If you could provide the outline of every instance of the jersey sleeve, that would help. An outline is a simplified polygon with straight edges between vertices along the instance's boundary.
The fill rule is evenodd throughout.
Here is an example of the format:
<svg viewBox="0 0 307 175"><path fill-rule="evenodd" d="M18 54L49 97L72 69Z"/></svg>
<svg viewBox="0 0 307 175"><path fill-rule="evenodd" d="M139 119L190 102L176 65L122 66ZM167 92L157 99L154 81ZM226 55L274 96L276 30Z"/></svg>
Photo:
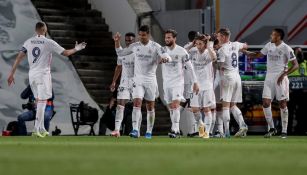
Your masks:
<svg viewBox="0 0 307 175"><path fill-rule="evenodd" d="M197 83L197 80L195 72L193 67L191 61L189 54L188 55L187 51L183 59L185 70L186 71L188 72L188 75L190 79L193 83Z"/></svg>
<svg viewBox="0 0 307 175"><path fill-rule="evenodd" d="M285 50L285 57L289 60L287 61L292 61L296 59L293 49L291 47L287 46Z"/></svg>
<svg viewBox="0 0 307 175"><path fill-rule="evenodd" d="M217 62L225 62L225 58L226 60L225 56L226 57L223 49L222 48L218 50L217 55Z"/></svg>
<svg viewBox="0 0 307 175"><path fill-rule="evenodd" d="M62 53L65 49L56 42L52 40L49 40L49 46L51 50L52 51L53 51L59 54L63 54Z"/></svg>
<svg viewBox="0 0 307 175"><path fill-rule="evenodd" d="M134 42L133 44L129 45L129 47L125 48L120 47L115 49L118 56L124 56L132 54L133 52L134 47L136 46Z"/></svg>
<svg viewBox="0 0 307 175"><path fill-rule="evenodd" d="M122 57L118 57L117 60L117 65L122 65Z"/></svg>
<svg viewBox="0 0 307 175"><path fill-rule="evenodd" d="M260 52L264 55L267 55L269 48L269 43L268 43L263 47L265 48L262 48Z"/></svg>
<svg viewBox="0 0 307 175"><path fill-rule="evenodd" d="M238 50L243 49L244 45L244 43L238 42L236 42L236 43Z"/></svg>
<svg viewBox="0 0 307 175"><path fill-rule="evenodd" d="M27 40L20 49L19 51L24 52L26 55L27 52L27 48L28 44Z"/></svg>

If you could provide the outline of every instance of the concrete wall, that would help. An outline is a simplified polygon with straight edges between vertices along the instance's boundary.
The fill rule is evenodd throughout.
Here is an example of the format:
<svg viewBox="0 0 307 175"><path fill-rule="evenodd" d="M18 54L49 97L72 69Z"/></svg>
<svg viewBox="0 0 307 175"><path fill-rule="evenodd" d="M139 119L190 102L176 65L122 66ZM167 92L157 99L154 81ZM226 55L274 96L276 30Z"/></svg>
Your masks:
<svg viewBox="0 0 307 175"><path fill-rule="evenodd" d="M268 41L272 28L281 27L285 29L287 34L291 31L298 22L306 16L307 1L303 0L275 0L272 4L251 26L248 30L242 34L243 35L237 39L254 45L259 44L263 44ZM238 34L270 1L268 0L256 0L252 1L240 0L220 0L220 21L221 27L225 26L230 28L232 32L232 39L235 39ZM306 28L297 36L291 39L289 43L292 44L305 44L307 36Z"/></svg>
<svg viewBox="0 0 307 175"><path fill-rule="evenodd" d="M137 15L126 0L89 0L89 3L91 3L93 9L94 9L98 10L102 12L102 16L106 19L106 23L110 26L109 30L114 33L119 32L123 35L128 32L132 32L136 33L137 29ZM122 40L123 42L123 38L122 36Z"/></svg>

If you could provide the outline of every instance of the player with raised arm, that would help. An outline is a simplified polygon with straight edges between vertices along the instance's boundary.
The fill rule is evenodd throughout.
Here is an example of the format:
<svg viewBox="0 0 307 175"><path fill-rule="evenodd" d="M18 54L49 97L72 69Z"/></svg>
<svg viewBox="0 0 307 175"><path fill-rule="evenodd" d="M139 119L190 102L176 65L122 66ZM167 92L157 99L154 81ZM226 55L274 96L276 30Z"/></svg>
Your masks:
<svg viewBox="0 0 307 175"><path fill-rule="evenodd" d="M133 81L134 71L134 60L135 58L133 52L132 54L117 58L117 64L113 78L110 88L112 92L115 91L116 83L120 75L121 75L120 83L117 90L117 104L115 120L115 128L111 135L112 136L116 137L120 137L120 129L124 114L125 106L128 101L132 98ZM129 45L135 42L135 34L133 33L126 33L125 36L125 43L126 47L129 47Z"/></svg>
<svg viewBox="0 0 307 175"><path fill-rule="evenodd" d="M35 27L36 35L26 40L22 47L17 56L14 64L7 80L10 86L14 81L14 75L16 71L17 67L25 56L27 56L30 70L29 71L29 82L33 93L37 103L37 107L36 118L33 132L32 134L33 136L42 137L48 136L49 134L44 127L44 115L47 99L52 98L52 92L51 71L50 67L52 59L52 53L54 52L65 56L69 56L85 48L87 44L83 42L79 44L76 41L75 48L66 50L54 41L45 37L47 32L47 25L43 22L38 22Z"/></svg>
<svg viewBox="0 0 307 175"><path fill-rule="evenodd" d="M199 35L201 36L196 37L195 42L197 49L192 50L188 47L191 58L192 64L197 78L197 82L199 82L199 93L193 93L193 97L191 99L191 107L198 125L199 131L199 136L208 139L209 137L209 133L211 129L212 121L212 117L211 108L215 106L215 97L213 89L213 81L214 79L212 62L216 60L216 54L213 49L213 43L209 41L209 37L203 35ZM202 121L201 112L205 114L205 123Z"/></svg>
<svg viewBox="0 0 307 175"><path fill-rule="evenodd" d="M263 97L263 109L266 120L269 126L269 130L264 137L269 138L277 133L277 131L274 126L272 115L271 104L272 100L276 97L279 102L280 112L281 113L282 129L281 138L287 138L288 115L287 102L289 99L289 81L287 75L295 71L299 67L295 56L293 52L292 48L282 41L285 35L282 29L277 28L272 31L271 37L271 41L265 45L261 51L256 53L247 51L245 52L248 56L253 58L262 57L265 55L267 56L267 72L264 84L262 99ZM288 68L288 62L292 63L290 68Z"/></svg>
<svg viewBox="0 0 307 175"><path fill-rule="evenodd" d="M189 78L193 84L193 91L197 94L199 89L195 74L190 60L189 55L186 50L182 47L176 44L177 32L174 30L170 29L165 31L165 37L166 51L172 59L172 61L164 64L162 66L163 87L164 93L164 98L167 103L170 112L170 116L172 124L171 131L169 134L169 138L175 138L180 137L180 130L179 126L180 118L180 102L184 99L183 95L184 85L184 71L188 72Z"/></svg>
<svg viewBox="0 0 307 175"><path fill-rule="evenodd" d="M223 110L223 118L225 133L225 135L228 139L230 136L229 126L230 118L230 110L239 125L240 129L235 135L235 137L245 137L248 130L248 128L244 121L243 116L240 109L235 105L242 102L242 90L241 79L239 73L238 65L239 61L239 51L248 48L246 44L238 42L230 42L230 31L226 28L221 28L217 33L217 38L221 47L218 51L218 59L219 67L221 74L221 95Z"/></svg>
<svg viewBox="0 0 307 175"><path fill-rule="evenodd" d="M139 34L139 41L132 44L127 48L124 49L120 47L120 35L118 32L114 37L116 51L118 56L124 56L133 53L135 54L134 75L133 97L133 101L134 105L132 115L132 121L133 129L129 136L135 138L139 138L139 131L138 126L141 115L141 108L143 99L147 100L146 101L147 115L147 130L144 138L151 139L152 137L152 130L154 125L155 115L155 100L157 93L157 87L156 70L159 63L164 63L172 60L166 52L165 54L165 48L162 48L159 44L155 42L150 40L149 26L144 25L139 28L138 36Z"/></svg>

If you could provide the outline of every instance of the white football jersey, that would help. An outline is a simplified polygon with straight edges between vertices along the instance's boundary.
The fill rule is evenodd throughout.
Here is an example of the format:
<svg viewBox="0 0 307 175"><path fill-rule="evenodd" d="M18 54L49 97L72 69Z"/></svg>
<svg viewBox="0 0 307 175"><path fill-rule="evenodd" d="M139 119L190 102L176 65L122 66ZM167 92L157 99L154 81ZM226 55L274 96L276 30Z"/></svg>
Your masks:
<svg viewBox="0 0 307 175"><path fill-rule="evenodd" d="M184 85L184 72L186 72L188 78L192 83L196 82L196 78L191 62L189 58L189 54L187 52L183 47L176 45L175 46L172 50L168 47L166 47L166 50L168 54L172 59L172 61L161 65L162 68L163 84L164 89L168 88L177 87L183 87Z"/></svg>
<svg viewBox="0 0 307 175"><path fill-rule="evenodd" d="M226 73L239 73L239 50L243 48L244 44L239 42L229 42L224 44L223 44L221 48L218 50L217 57L217 61L223 63L222 68L223 72Z"/></svg>
<svg viewBox="0 0 307 175"><path fill-rule="evenodd" d="M55 53L61 54L65 49L53 40L49 39L42 35L37 35L35 36L30 38L24 43L22 49L20 50L27 54L30 69L29 74L45 72L50 72L50 66L52 59L52 52L57 52Z"/></svg>
<svg viewBox="0 0 307 175"><path fill-rule="evenodd" d="M288 62L296 59L292 48L283 42L278 46L275 45L275 43L268 42L265 46L261 51L261 52L263 55L267 55L267 73L280 73L287 69L288 63Z"/></svg>
<svg viewBox="0 0 307 175"><path fill-rule="evenodd" d="M204 90L213 89L214 74L213 69L212 60L213 60L210 55L208 50L207 49L202 53L201 53L197 50L193 50L189 52L191 57L191 60L197 79L198 84L199 82L200 90Z"/></svg>
<svg viewBox="0 0 307 175"><path fill-rule="evenodd" d="M157 65L159 64L161 57L166 57L170 58L166 53L166 48L162 47L157 43L153 41L149 41L146 45L144 45L140 42L136 42L132 44L127 48L123 49L121 48L117 48L116 51L118 56L124 56L133 53L135 54L134 75L134 79L135 83L140 84L144 82L145 83L155 83L156 81L156 73Z"/></svg>
<svg viewBox="0 0 307 175"><path fill-rule="evenodd" d="M130 82L132 78L133 80L134 74L134 61L135 57L133 53L132 54L117 58L117 63L118 65L122 65L122 70L121 75L120 86L124 87L128 87L129 85L129 80Z"/></svg>

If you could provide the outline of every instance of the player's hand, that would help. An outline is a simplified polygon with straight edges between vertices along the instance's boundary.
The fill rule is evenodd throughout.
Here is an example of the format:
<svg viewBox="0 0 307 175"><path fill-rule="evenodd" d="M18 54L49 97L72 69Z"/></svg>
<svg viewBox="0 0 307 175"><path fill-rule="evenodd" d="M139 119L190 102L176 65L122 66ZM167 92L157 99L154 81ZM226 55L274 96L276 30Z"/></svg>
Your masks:
<svg viewBox="0 0 307 175"><path fill-rule="evenodd" d="M85 48L87 44L88 43L83 42L79 44L78 43L76 40L75 45L75 50L78 51L79 51Z"/></svg>
<svg viewBox="0 0 307 175"><path fill-rule="evenodd" d="M284 73L280 75L277 81L277 85L281 85L282 82L284 78L287 74Z"/></svg>
<svg viewBox="0 0 307 175"><path fill-rule="evenodd" d="M113 82L112 83L110 86L110 91L113 92L114 92L116 88L116 84L117 83Z"/></svg>
<svg viewBox="0 0 307 175"><path fill-rule="evenodd" d="M15 85L14 79L14 75L11 73L8 78L7 80L8 82L8 84L10 87L13 82Z"/></svg>
<svg viewBox="0 0 307 175"><path fill-rule="evenodd" d="M193 86L193 92L197 95L199 92L199 88L198 83L194 83Z"/></svg>
<svg viewBox="0 0 307 175"><path fill-rule="evenodd" d="M120 41L121 36L119 32L118 32L113 36L113 40L116 42Z"/></svg>

